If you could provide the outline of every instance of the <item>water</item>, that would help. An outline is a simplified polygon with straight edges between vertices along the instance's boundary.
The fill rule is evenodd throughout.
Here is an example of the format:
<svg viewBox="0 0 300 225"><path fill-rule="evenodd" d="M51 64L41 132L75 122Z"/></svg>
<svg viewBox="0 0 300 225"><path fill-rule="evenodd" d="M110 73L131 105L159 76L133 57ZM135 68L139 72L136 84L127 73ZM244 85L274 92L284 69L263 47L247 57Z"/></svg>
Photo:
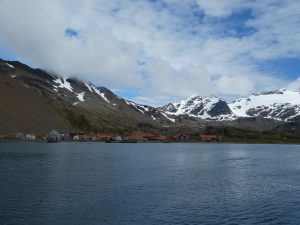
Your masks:
<svg viewBox="0 0 300 225"><path fill-rule="evenodd" d="M300 224L300 146L292 145L251 145L229 144L117 144L95 143L63 143L53 144L31 143L0 144L0 225L15 224L45 225L108 224L125 225L196 224Z"/></svg>

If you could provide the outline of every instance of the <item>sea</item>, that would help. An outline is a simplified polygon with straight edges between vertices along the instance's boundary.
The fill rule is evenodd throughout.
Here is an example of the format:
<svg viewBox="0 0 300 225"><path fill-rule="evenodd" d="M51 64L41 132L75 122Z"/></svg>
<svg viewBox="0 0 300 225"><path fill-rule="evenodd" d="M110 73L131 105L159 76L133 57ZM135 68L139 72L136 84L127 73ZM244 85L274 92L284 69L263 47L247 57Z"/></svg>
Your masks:
<svg viewBox="0 0 300 225"><path fill-rule="evenodd" d="M73 143L21 143L0 143L0 225L103 225L150 225L181 224L185 225L220 224L300 224L300 145L251 144L195 143Z"/></svg>

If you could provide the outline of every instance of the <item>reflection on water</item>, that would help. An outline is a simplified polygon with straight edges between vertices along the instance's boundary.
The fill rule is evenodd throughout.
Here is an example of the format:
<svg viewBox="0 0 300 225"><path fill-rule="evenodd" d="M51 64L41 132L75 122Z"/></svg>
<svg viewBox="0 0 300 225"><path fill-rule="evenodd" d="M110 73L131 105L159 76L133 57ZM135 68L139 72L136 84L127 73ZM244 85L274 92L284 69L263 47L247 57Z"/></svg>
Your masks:
<svg viewBox="0 0 300 225"><path fill-rule="evenodd" d="M94 143L65 143L53 144L31 143L0 144L0 224L147 224L286 224L300 224L300 181L299 177L300 167L300 146L286 145L242 145L220 144L116 144Z"/></svg>

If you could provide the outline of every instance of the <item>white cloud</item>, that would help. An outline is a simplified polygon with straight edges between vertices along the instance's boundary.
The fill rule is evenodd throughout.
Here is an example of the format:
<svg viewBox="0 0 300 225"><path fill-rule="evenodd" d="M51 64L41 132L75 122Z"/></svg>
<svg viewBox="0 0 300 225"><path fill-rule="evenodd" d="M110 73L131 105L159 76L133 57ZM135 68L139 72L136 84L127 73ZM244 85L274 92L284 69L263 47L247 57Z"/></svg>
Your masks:
<svg viewBox="0 0 300 225"><path fill-rule="evenodd" d="M300 77L298 77L295 81L291 82L288 86L287 84L287 89L289 90L296 91L300 91Z"/></svg>
<svg viewBox="0 0 300 225"><path fill-rule="evenodd" d="M292 0L263 0L259 1L241 0L185 0L146 1L116 0L112 1L98 0L83 1L75 0L58 1L18 0L2 0L0 10L0 46L13 52L19 60L68 76L75 76L117 89L131 89L138 92L138 101L147 102L155 97L157 104L194 94L205 95L242 96L253 92L267 89L280 88L290 82L277 71L264 71L258 66L268 60L287 58L300 58L300 47L297 42L300 38L300 2ZM239 21L230 20L230 16L235 13L243 13L244 9L250 11L250 16ZM77 37L67 37L64 31L69 28L78 32ZM234 24L238 22L239 29L252 30L243 34ZM138 62L143 57L146 64L141 66Z"/></svg>
<svg viewBox="0 0 300 225"><path fill-rule="evenodd" d="M248 0L208 0L197 0L197 2L200 7L204 12L205 14L209 16L220 17L224 17L229 16L234 12L242 9L247 8L250 1Z"/></svg>
<svg viewBox="0 0 300 225"><path fill-rule="evenodd" d="M168 62L161 59L153 58L148 58L146 67L148 71L151 75L150 79L146 81L148 86L147 90L149 94L152 93L159 93L165 95L171 96L173 95L182 97L195 94L208 95L213 93L212 88L212 80L210 74L206 71L204 67L191 66L186 68L178 69L174 69Z"/></svg>
<svg viewBox="0 0 300 225"><path fill-rule="evenodd" d="M237 95L241 94L246 95L255 88L252 80L246 77L239 76L233 77L226 77L224 76L217 80L216 85L217 88L221 94Z"/></svg>
<svg viewBox="0 0 300 225"><path fill-rule="evenodd" d="M6 45L11 47L20 58L32 60L36 65L59 73L66 76L78 76L86 79L90 79L96 74L101 81L106 83L119 85L127 87L134 87L141 84L141 79L137 71L137 60L139 56L141 48L140 44L136 43L129 44L115 38L111 29L98 26L92 22L100 21L101 16L95 17L96 21L90 20L86 18L87 14L82 15L79 12L79 17L73 15L76 11L69 12L69 5L60 4L60 1L48 1L47 4L40 1L31 0L27 1L4 1L0 10L0 27L1 31L0 40ZM70 27L74 29L78 29L79 33L78 37L66 37L65 30ZM85 4L83 11L91 5ZM83 25L81 19L86 22ZM89 9L86 13L90 12Z"/></svg>

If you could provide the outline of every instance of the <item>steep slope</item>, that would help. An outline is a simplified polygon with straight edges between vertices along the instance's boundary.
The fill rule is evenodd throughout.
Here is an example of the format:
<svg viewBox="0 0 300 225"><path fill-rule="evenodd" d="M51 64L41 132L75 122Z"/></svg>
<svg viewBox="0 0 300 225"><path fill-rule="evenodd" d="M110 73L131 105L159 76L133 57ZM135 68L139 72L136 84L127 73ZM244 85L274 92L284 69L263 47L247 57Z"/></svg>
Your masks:
<svg viewBox="0 0 300 225"><path fill-rule="evenodd" d="M231 111L226 102L219 98L214 96L206 97L194 96L185 99L178 103L169 103L168 105L158 108L161 111L171 116L188 116L197 118L205 120L233 120L233 115Z"/></svg>
<svg viewBox="0 0 300 225"><path fill-rule="evenodd" d="M300 115L300 93L298 92L290 91L283 89L277 91L258 93L260 94L254 94L246 98L242 98L235 101L229 104L231 111L238 117L259 117L287 121L292 119Z"/></svg>
<svg viewBox="0 0 300 225"><path fill-rule="evenodd" d="M19 131L28 132L46 132L53 128L66 131L102 131L125 132L138 129L156 130L160 129L164 126L171 126L174 121L168 118L153 107L136 104L128 101L117 96L107 89L103 87L98 87L89 83L84 83L76 79L64 78L46 72L39 69L33 69L19 62L11 62L0 60L0 82L1 86L0 95L0 133L14 133Z"/></svg>
<svg viewBox="0 0 300 225"><path fill-rule="evenodd" d="M16 80L15 75L8 76L4 76L0 75L0 133L14 133L19 131L36 132L40 132L54 128L54 127L63 131L72 130L72 127L61 118L60 116L51 106L41 99L38 93L32 90L24 84L24 86Z"/></svg>

